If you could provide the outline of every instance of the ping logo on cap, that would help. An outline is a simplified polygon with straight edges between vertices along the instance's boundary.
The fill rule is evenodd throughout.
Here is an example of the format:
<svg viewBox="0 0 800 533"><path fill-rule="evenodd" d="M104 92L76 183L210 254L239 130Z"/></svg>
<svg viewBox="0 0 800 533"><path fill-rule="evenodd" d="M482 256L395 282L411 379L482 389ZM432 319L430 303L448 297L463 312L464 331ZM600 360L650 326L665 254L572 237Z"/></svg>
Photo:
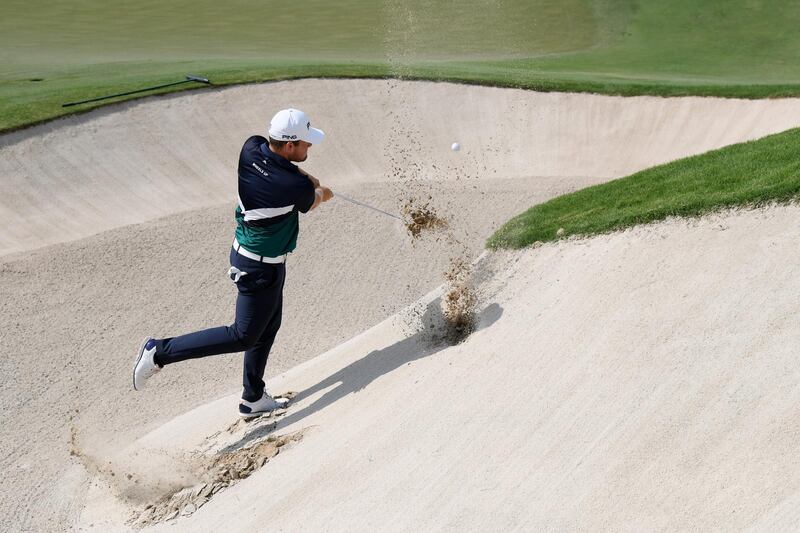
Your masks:
<svg viewBox="0 0 800 533"><path fill-rule="evenodd" d="M324 132L311 126L311 122L307 114L299 110L292 108L279 111L270 121L269 136L274 139L284 141L303 141L313 144L319 143L323 140L325 136ZM302 128L305 123L305 130Z"/></svg>

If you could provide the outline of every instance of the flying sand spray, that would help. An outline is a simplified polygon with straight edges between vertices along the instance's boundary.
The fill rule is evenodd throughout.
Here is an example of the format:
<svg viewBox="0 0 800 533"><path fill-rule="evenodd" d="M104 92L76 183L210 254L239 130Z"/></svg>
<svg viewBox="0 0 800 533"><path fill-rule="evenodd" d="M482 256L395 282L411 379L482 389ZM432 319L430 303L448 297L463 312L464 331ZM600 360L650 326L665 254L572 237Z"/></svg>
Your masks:
<svg viewBox="0 0 800 533"><path fill-rule="evenodd" d="M477 300L471 281L472 275L472 267L463 257L457 256L452 258L449 270L444 273L446 284L441 303L442 313L445 323L444 338L449 342L455 344L465 339L474 329ZM334 196L354 204L361 206L403 222L412 239L418 239L424 230L448 230L447 239L452 243L462 245L455 237L446 220L439 217L428 203L418 203L413 199L408 199L402 208L403 218L373 206L353 199L336 192ZM436 328L434 324L423 324L422 328L431 327Z"/></svg>

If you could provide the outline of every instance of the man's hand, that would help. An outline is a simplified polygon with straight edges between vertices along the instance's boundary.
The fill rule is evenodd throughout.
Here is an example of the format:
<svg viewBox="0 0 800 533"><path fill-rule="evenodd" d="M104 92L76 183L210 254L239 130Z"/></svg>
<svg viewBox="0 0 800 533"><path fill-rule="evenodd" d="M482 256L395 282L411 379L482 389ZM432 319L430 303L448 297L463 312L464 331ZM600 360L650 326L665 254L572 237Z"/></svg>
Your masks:
<svg viewBox="0 0 800 533"><path fill-rule="evenodd" d="M329 188L321 186L315 189L315 199L310 209L312 210L316 208L321 202L326 202L333 198L334 194Z"/></svg>

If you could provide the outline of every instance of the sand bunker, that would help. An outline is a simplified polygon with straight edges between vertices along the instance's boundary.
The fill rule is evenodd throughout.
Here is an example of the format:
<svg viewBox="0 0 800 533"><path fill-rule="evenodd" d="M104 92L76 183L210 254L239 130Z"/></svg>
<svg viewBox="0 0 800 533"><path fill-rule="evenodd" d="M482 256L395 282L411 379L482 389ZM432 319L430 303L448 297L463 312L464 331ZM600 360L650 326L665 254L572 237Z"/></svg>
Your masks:
<svg viewBox="0 0 800 533"><path fill-rule="evenodd" d="M273 382L299 391L298 400L277 428L281 432L314 427L297 446L246 480L248 490L222 494L190 516L178 518L178 531L252 530L264 523L277 530L451 529L456 530L733 530L790 531L800 525L793 501L800 484L797 408L798 367L794 340L800 333L796 317L800 291L794 254L800 239L800 205L747 212L732 212L691 221L675 220L595 238L550 243L531 250L490 254L476 269L490 271L481 288L502 312L477 316L478 331L462 344L436 349L417 345L388 321ZM183 424L210 417L211 405L191 414ZM169 434L179 433L184 426L176 420Z"/></svg>
<svg viewBox="0 0 800 533"><path fill-rule="evenodd" d="M798 100L747 101L691 98L611 98L414 82L307 80L207 91L125 104L4 136L0 141L0 344L10 348L0 360L3 467L9 489L0 493L0 530L50 530L87 520L99 531L121 529L131 509L115 514L113 501L96 516L82 509L87 488L102 490L92 471L70 452L70 423L74 424L86 453L100 464L153 429L203 403L225 396L217 416L192 419L167 443L187 447L189 432L215 432L234 416L242 369L239 355L187 362L159 374L145 393L129 393L131 358L143 335L173 335L231 322L235 293L225 273L235 204L235 160L245 136L263 132L272 108L296 106L308 111L329 137L313 149L306 168L337 190L354 191L370 205L402 206L400 192L436 201L430 204L462 243L450 243L447 231L422 231L412 240L404 227L357 206L333 202L303 218L298 250L289 259L283 324L267 369L269 377L313 359L404 308L441 283L454 258L474 258L496 226L533 204L663 162L799 125ZM638 450L618 448L602 428L621 432L619 441L647 447L648 425L626 430L634 405L652 405L651 415L665 412L658 381L636 360L621 360L627 339L659 351L671 334L657 317L646 323L635 320L677 292L649 292L690 243L608 259L601 276L613 276L626 261L640 261L621 286L598 279L597 252L582 258L585 246L565 241L570 261L562 264L537 254L494 302L476 309L474 335L458 346L424 346L415 335L382 328L317 361L311 374L295 374L296 387L310 391L287 416L280 434L320 423L320 440L304 436L301 454L281 454L269 463L270 483L296 488L304 497L282 506L267 489L240 491L242 505L266 514L230 515L225 490L184 520L190 530L254 530L266 523L286 529L367 528L392 515L398 527L569 528L575 516L598 516L598 509L616 510L614 501L627 502L646 516L647 479L631 483L632 471L654 471L632 461ZM742 387L720 361L734 350L674 345L645 364L713 364L722 384L730 375L731 391L762 390ZM702 310L726 294L760 295L777 281L757 284L742 270L737 289L723 287L695 302L675 331L713 331L718 324ZM720 279L720 266L742 264L737 257L717 264L709 254L706 266L712 278L697 278L695 261L667 274L690 295ZM740 327L760 317L732 321L742 334L769 330L765 341L794 345L775 325L795 312L785 305L770 325ZM686 398L704 368L674 375L667 398ZM740 310L774 309L774 295L793 294L787 284ZM524 513L533 498L547 504L549 524ZM670 509L698 509L669 491L655 499L674 503ZM596 492L577 500L571 480L588 480ZM774 227L768 233L786 250L797 250L796 242ZM788 491L794 488L793 469L786 463L776 477ZM392 172L400 169L421 185L406 191ZM774 249L765 241L741 252L746 259ZM549 490L546 495L512 477L515 471ZM626 238L609 241L615 253L635 248ZM361 486L358 497L340 497L336 487ZM716 396L697 396L697 414ZM793 264L791 257L775 258L771 267ZM743 419L738 427L760 429L764 426ZM599 462L610 454L620 460L612 466ZM496 268L513 269L513 254ZM640 338L646 331L659 331L660 339ZM685 457L687 468L696 473L696 459ZM448 149L455 139L463 145L459 154ZM697 452L712 465L729 464ZM463 501L480 502L465 515ZM369 132L353 144L353 131ZM610 471L603 484L592 475ZM262 483L257 473L242 483ZM575 450L594 450L586 460ZM197 480L172 488L197 487ZM695 427L683 422L684 436ZM420 509L414 516L396 510ZM745 235L757 235L758 222ZM113 522L103 530L103 515Z"/></svg>

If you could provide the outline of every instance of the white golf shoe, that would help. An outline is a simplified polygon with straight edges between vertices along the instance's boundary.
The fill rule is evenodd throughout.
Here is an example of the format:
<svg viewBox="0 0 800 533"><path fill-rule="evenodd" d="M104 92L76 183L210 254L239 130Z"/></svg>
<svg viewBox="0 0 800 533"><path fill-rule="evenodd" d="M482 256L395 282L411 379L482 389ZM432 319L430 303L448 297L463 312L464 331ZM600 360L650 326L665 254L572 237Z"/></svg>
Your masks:
<svg viewBox="0 0 800 533"><path fill-rule="evenodd" d="M155 364L154 357L156 351L155 340L149 337L143 341L139 350L133 370L133 389L138 391L144 388L145 382L162 368Z"/></svg>
<svg viewBox="0 0 800 533"><path fill-rule="evenodd" d="M239 409L239 415L244 418L253 418L273 411L277 409L282 409L287 407L290 399L284 398L274 398L265 391L262 398L254 402L249 402L244 399L240 400Z"/></svg>

